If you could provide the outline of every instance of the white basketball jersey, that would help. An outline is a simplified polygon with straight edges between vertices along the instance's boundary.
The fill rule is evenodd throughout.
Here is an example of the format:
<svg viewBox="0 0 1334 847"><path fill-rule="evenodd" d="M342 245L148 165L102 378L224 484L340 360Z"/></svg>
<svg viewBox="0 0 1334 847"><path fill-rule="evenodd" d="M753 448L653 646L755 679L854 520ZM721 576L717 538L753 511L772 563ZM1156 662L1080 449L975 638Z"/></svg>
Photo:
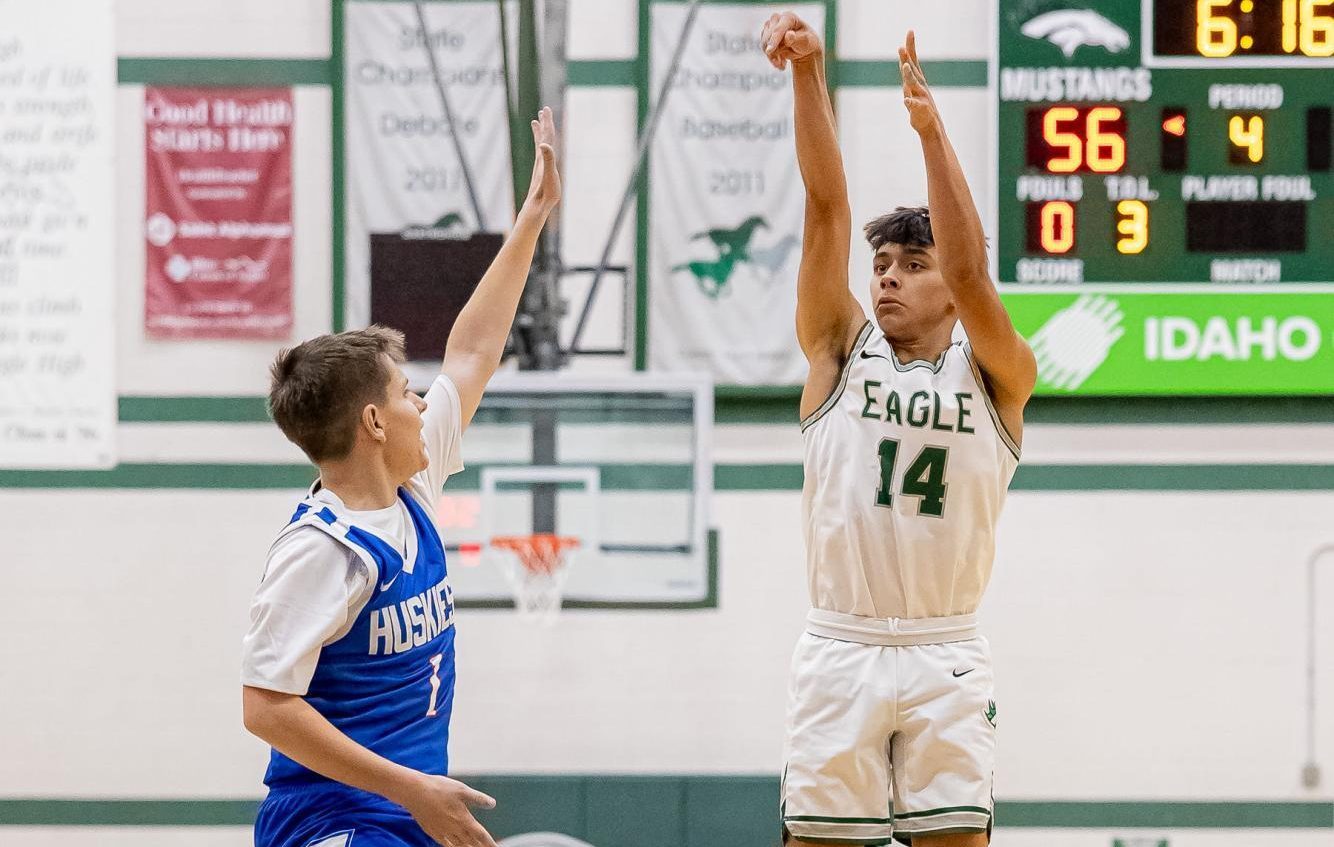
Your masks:
<svg viewBox="0 0 1334 847"><path fill-rule="evenodd" d="M876 618L926 618L968 614L976 611L989 580L993 562L995 529L1020 453L996 414L966 342L953 343L936 362L917 361L901 365L876 323L868 322L858 337L833 393L801 426L805 443L803 511L811 601L815 608Z"/></svg>

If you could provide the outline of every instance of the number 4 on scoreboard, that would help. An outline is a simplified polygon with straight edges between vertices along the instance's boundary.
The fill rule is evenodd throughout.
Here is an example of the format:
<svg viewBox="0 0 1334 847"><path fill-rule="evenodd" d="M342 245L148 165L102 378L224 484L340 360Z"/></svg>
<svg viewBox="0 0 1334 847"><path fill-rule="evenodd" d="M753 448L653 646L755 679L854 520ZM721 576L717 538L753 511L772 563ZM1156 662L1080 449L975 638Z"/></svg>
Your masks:
<svg viewBox="0 0 1334 847"><path fill-rule="evenodd" d="M1229 159L1232 164L1258 164L1264 159L1264 135L1265 127L1264 118L1259 115L1246 116L1238 114L1229 119L1228 131L1231 144Z"/></svg>

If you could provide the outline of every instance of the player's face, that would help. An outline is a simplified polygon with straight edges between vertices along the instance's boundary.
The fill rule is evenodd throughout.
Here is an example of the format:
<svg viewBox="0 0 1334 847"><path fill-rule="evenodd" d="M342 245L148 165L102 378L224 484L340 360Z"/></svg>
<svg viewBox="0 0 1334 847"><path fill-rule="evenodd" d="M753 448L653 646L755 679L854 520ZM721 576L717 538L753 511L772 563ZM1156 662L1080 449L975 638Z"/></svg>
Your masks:
<svg viewBox="0 0 1334 847"><path fill-rule="evenodd" d="M873 272L871 282L871 303L877 323L890 340L916 337L942 322L955 320L952 296L939 271L935 248L889 243L880 247L873 257Z"/></svg>
<svg viewBox="0 0 1334 847"><path fill-rule="evenodd" d="M386 425L385 459L393 476L402 483L428 466L429 459L422 436L423 423L421 414L426 408L426 402L409 388L408 379L394 362L385 357L390 364L390 380L387 387L388 399L385 407Z"/></svg>

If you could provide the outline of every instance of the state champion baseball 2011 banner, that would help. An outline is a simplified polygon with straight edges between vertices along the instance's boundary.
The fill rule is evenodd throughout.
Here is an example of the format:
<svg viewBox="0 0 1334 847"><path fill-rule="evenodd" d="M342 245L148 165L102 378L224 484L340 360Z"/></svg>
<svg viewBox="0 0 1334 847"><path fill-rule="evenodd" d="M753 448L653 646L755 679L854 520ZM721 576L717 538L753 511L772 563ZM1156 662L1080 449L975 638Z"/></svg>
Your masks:
<svg viewBox="0 0 1334 847"><path fill-rule="evenodd" d="M175 88L147 88L144 103L146 162L146 264L145 329L150 336L161 338L269 339L289 336L292 325L292 140L294 113L291 89Z"/></svg>
<svg viewBox="0 0 1334 847"><path fill-rule="evenodd" d="M513 217L510 145L499 8L492 0L422 4L423 30L416 5L395 0L347 2L345 68L347 208L346 227L346 319L349 326L363 326L372 319L372 267L389 265L421 274L421 264L440 261L436 247L455 245L466 252L470 243L494 253L496 234L509 231ZM446 116L441 92L449 101L454 128ZM517 21L517 4L509 3L510 21Z"/></svg>
<svg viewBox="0 0 1334 847"><path fill-rule="evenodd" d="M114 214L116 59L112 0L0 0L0 468L106 468L115 465L117 405L114 355L115 285Z"/></svg>
<svg viewBox="0 0 1334 847"><path fill-rule="evenodd" d="M823 33L824 4L737 4L702 5L688 40L651 152L649 250L649 364L656 370L706 370L721 384L793 384L801 381L807 369L795 339L796 282L804 215L804 190L796 161L790 71L777 71L765 60L758 37L769 14L789 8ZM656 92L667 73L688 13L686 4L663 2L652 6L652 87Z"/></svg>

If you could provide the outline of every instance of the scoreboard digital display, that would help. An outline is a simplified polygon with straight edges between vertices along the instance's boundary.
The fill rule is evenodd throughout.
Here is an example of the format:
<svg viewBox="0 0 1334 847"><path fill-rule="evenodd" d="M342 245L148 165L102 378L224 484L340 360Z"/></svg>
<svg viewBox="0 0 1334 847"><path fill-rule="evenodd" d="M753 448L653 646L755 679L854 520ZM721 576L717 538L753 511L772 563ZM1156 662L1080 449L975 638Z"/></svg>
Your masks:
<svg viewBox="0 0 1334 847"><path fill-rule="evenodd" d="M1334 393L1334 153L1334 0L1022 0L997 4L996 256L1002 296L1039 357L1039 392L1090 394L1269 394Z"/></svg>

